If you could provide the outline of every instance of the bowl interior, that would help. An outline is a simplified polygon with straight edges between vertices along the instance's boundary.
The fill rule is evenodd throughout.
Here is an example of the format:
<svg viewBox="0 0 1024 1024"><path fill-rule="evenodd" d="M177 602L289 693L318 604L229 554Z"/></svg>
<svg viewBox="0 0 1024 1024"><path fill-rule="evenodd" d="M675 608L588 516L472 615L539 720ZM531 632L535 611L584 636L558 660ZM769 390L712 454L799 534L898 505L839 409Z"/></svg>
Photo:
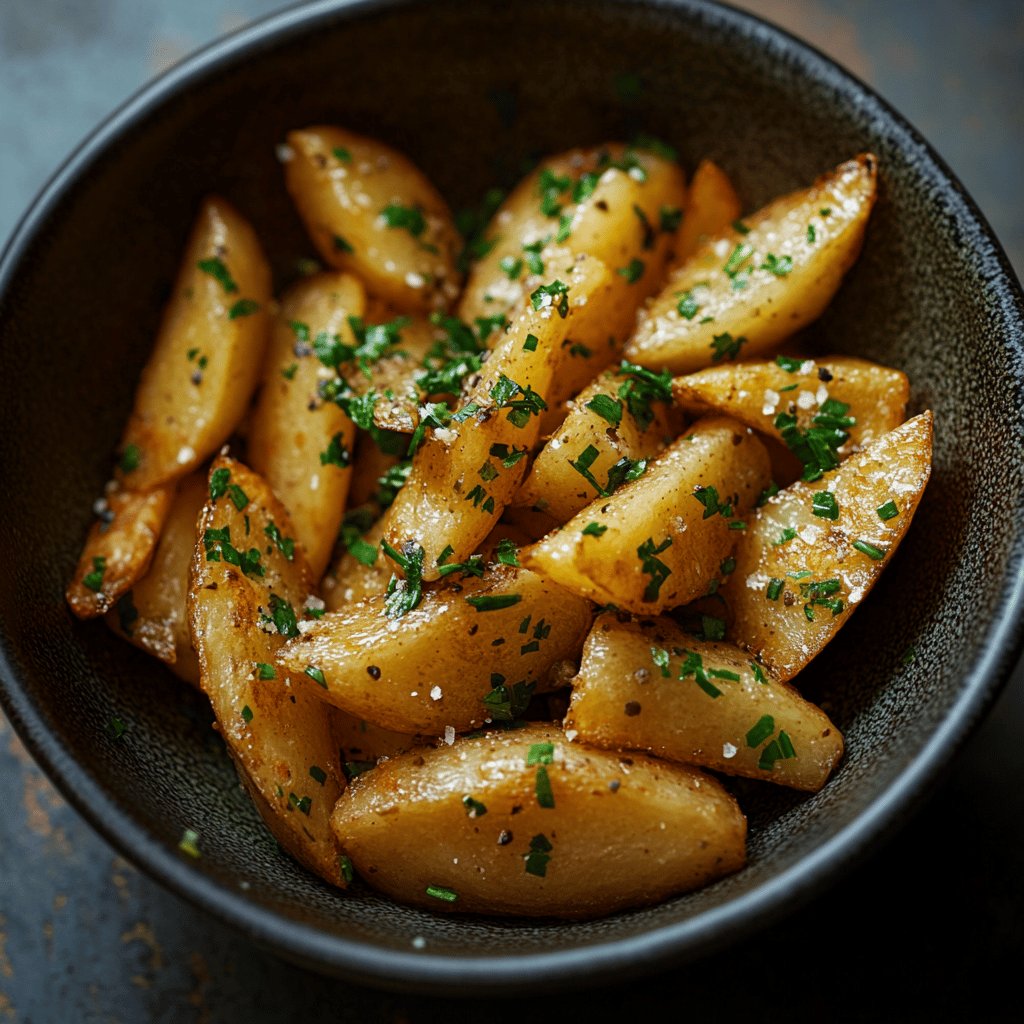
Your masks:
<svg viewBox="0 0 1024 1024"><path fill-rule="evenodd" d="M514 4L442 2L318 5L277 18L277 34L256 31L174 73L105 132L112 144L93 146L8 255L6 287L0 297L0 349L8 378L0 414L0 466L9 491L0 506L0 609L8 708L33 749L95 823L159 878L295 958L380 983L508 987L530 965L531 981L550 984L707 947L765 918L877 834L938 763L956 746L992 691L1009 655L1008 622L1021 550L1022 414L1019 294L973 209L907 127L842 73L806 49L741 14L697 4L519 2ZM340 123L390 141L418 161L456 208L476 202L490 184L513 181L529 157L646 130L676 146L688 171L708 155L732 175L749 210L867 148L881 160L881 188L864 252L827 314L808 333L819 351L861 355L904 369L912 380L912 413L931 407L937 418L933 479L911 533L873 596L807 674L807 687L847 735L847 759L824 792L809 797L757 785L736 786L751 823L750 865L734 877L659 906L581 925L444 918L397 906L365 889L332 892L278 851L239 785L201 699L154 662L113 638L101 623L77 624L61 598L103 483L197 204L211 190L227 196L253 221L271 256L278 287L295 277L297 259L313 254L283 188L275 147L289 128L320 121ZM202 860L185 863L174 850L185 827L201 833ZM128 724L119 741L107 729L115 714Z"/></svg>

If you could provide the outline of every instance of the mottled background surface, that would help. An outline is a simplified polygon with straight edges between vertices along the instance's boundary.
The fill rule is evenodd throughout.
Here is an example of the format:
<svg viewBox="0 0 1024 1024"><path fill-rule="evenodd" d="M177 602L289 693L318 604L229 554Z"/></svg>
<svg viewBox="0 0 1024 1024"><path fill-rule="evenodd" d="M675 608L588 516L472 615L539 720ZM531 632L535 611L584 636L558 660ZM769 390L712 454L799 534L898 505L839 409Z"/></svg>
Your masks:
<svg viewBox="0 0 1024 1024"><path fill-rule="evenodd" d="M636 1021L666 1013L704 1021L943 1021L1020 1020L1019 972L1024 945L1024 674L1019 666L1012 683L935 796L896 838L817 901L730 951L645 981L590 994L519 1002L463 1003L374 993L316 977L285 964L167 894L119 858L57 795L0 717L0 1022L45 1022L384 1021L555 1021L584 1010L600 1020L627 1014ZM811 41L879 90L924 133L959 175L992 223L1019 273L1024 273L1024 203L1020 196L1024 154L1024 5L1018 0L752 0L743 5ZM0 242L44 180L93 125L150 77L209 40L284 5L264 0L0 0Z"/></svg>

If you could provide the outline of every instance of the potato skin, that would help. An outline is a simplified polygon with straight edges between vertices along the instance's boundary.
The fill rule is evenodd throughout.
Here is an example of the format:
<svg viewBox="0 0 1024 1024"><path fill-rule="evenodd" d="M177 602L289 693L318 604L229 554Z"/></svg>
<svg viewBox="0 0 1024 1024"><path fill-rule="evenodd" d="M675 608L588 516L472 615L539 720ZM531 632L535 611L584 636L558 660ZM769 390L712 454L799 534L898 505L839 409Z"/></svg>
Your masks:
<svg viewBox="0 0 1024 1024"><path fill-rule="evenodd" d="M285 167L286 186L314 244L327 265L359 275L370 291L403 312L426 312L449 307L458 293L461 278L454 265L462 243L446 202L426 177L406 156L381 142L334 126L319 125L288 133ZM405 210L406 223L389 223L383 212L389 208Z"/></svg>
<svg viewBox="0 0 1024 1024"><path fill-rule="evenodd" d="M750 427L781 440L783 434L774 424L777 413L785 412L796 416L800 429L806 429L826 397L845 403L856 422L849 430L849 439L839 450L840 457L894 429L903 422L909 394L909 381L903 372L857 358L836 356L792 361L800 367L789 371L774 360L742 363L705 369L673 380L673 393L680 404L697 412L714 411L735 417Z"/></svg>
<svg viewBox="0 0 1024 1024"><path fill-rule="evenodd" d="M519 729L457 739L454 745L432 750L424 748L395 757L356 778L337 805L331 821L339 841L366 882L400 901L435 911L585 919L648 903L704 885L744 865L746 821L736 802L717 781L696 770L633 754L627 758L567 741L557 727L529 726ZM539 767L547 774L555 807L540 806L537 793ZM551 764L528 763L536 744L552 744ZM428 896L427 887L444 887L457 895L453 902ZM486 814L466 803L466 797L485 806Z"/></svg>
<svg viewBox="0 0 1024 1024"><path fill-rule="evenodd" d="M199 686L198 662L192 646L187 610L187 596L190 568L196 544L197 518L209 494L206 473L198 471L185 478L178 485L151 563L146 573L122 599L125 605L116 607L106 614L107 624L126 640L167 664L176 675L195 686Z"/></svg>
<svg viewBox="0 0 1024 1024"><path fill-rule="evenodd" d="M728 644L696 640L668 619L644 619L641 623L621 614L605 613L599 617L585 643L580 671L573 683L572 699L565 725L567 733L597 747L620 750L644 750L659 757L814 792L822 787L843 754L843 736L822 710L805 700L791 687L775 681L740 649ZM796 755L759 765L774 737L783 730L792 743ZM693 671L680 678L685 662L696 654L705 675L699 679ZM772 728L750 733L770 715ZM739 679L724 678L723 671Z"/></svg>
<svg viewBox="0 0 1024 1024"><path fill-rule="evenodd" d="M846 622L880 576L908 529L931 472L932 414L926 411L873 442L816 482L797 482L771 499L755 513L734 552L737 567L719 591L729 610L732 638L747 649L777 678L787 682L815 657ZM835 522L814 516L812 509L813 494L827 490L834 494L840 508ZM897 516L883 521L877 509L892 499L899 509ZM855 541L864 541L884 553L877 559L853 547ZM838 586L824 595L806 589L823 581L838 581ZM842 608L833 613L828 607L813 603L815 599L842 601ZM767 590L772 580L780 580L778 597L770 601ZM797 531L793 537L780 543L785 529ZM803 582L790 574L810 572ZM809 620L804 607L809 608L814 619Z"/></svg>
<svg viewBox="0 0 1024 1024"><path fill-rule="evenodd" d="M198 537L190 573L189 612L192 635L200 665L200 685L211 701L218 727L244 783L271 832L290 854L325 880L343 887L346 883L328 818L344 784L329 721L321 705L279 672L266 679L259 666L273 667L276 652L285 639L272 620L278 602L286 602L299 620L313 583L300 546L289 559L265 532L273 524L286 539L294 536L287 512L261 478L236 460L221 456L213 464L210 475L226 470L248 500L239 510L231 492L205 503L197 528ZM241 553L255 547L261 571L246 572L223 558L224 548L208 531L225 529Z"/></svg>
<svg viewBox="0 0 1024 1024"><path fill-rule="evenodd" d="M564 659L575 659L592 619L590 604L528 571L494 564L479 578L453 574L424 592L419 606L398 619L387 618L383 595L327 614L301 636L287 643L277 655L283 670L296 679L308 679L308 694L395 732L441 736L450 725L459 733L482 726L491 719L492 710L482 699L499 684L531 683L539 693L546 689L551 666ZM505 609L479 610L466 600L513 594L520 600ZM323 672L323 686L302 675L310 665Z"/></svg>
<svg viewBox="0 0 1024 1024"><path fill-rule="evenodd" d="M269 333L270 272L257 236L247 221L223 199L211 196L204 202L190 236L171 297L166 308L152 352L143 371L121 448L138 456L127 467L123 455L117 476L125 488L143 491L178 479L204 463L227 439L243 417L258 380Z"/></svg>
<svg viewBox="0 0 1024 1024"><path fill-rule="evenodd" d="M686 434L651 462L644 474L607 497L597 498L557 531L520 553L523 564L582 597L639 613L655 613L684 604L704 594L741 531L730 529L729 523L741 520L769 481L769 463L764 447L748 428L727 417L709 417L695 423ZM714 487L721 502L731 504L731 515L704 515L709 509L694 495L697 489ZM640 550L648 550L667 570L658 586L656 570Z"/></svg>
<svg viewBox="0 0 1024 1024"><path fill-rule="evenodd" d="M866 224L876 196L877 161L871 154L862 154L819 179L812 187L778 199L746 220L746 235L731 228L712 239L681 266L638 318L637 328L626 347L626 358L647 367L685 374L720 361L763 355L822 313L860 252ZM686 317L678 309L682 296L691 295L695 304ZM791 267L770 262L769 257L792 260Z"/></svg>
<svg viewBox="0 0 1024 1024"><path fill-rule="evenodd" d="M299 282L282 299L280 311L275 318L260 391L250 422L248 455L254 469L263 476L290 512L295 531L315 578L319 578L327 565L344 512L352 473L352 467L323 462L321 455L328 453L333 440L351 460L356 428L347 414L334 403L320 398L318 385L335 377L333 371L324 366L308 342L322 332L337 336L346 345L356 344L347 318L363 316L366 302L365 290L357 278L343 273L322 273ZM298 335L292 324L302 325Z"/></svg>
<svg viewBox="0 0 1024 1024"><path fill-rule="evenodd" d="M149 566L174 496L174 488L172 484L143 492L126 491L115 487L105 495L107 514L94 522L90 528L75 573L66 590L65 597L74 614L81 619L93 618L104 614L144 576ZM96 572L102 572L98 589L86 585L86 579L94 580Z"/></svg>

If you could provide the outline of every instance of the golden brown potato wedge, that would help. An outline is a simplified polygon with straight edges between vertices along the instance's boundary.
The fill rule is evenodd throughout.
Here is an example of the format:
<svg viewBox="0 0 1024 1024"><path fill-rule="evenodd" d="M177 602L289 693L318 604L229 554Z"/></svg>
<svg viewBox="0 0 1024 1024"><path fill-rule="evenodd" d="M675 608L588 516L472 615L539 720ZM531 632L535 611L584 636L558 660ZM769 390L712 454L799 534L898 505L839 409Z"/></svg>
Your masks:
<svg viewBox="0 0 1024 1024"><path fill-rule="evenodd" d="M679 403L697 413L711 410L738 418L743 423L784 442L796 426L802 436L825 409L826 417L838 402L848 407L837 414L855 421L845 429L849 440L837 448L837 457L855 450L902 424L909 395L909 381L903 372L849 356L808 359L779 356L776 360L734 364L702 370L673 381L673 393Z"/></svg>
<svg viewBox="0 0 1024 1024"><path fill-rule="evenodd" d="M198 470L180 482L161 532L154 556L147 572L117 603L106 617L108 624L120 635L136 646L164 662L181 678L195 686L199 685L198 661L193 650L186 606L190 568L196 545L196 528L199 514L208 496L207 474Z"/></svg>
<svg viewBox="0 0 1024 1024"><path fill-rule="evenodd" d="M447 204L427 178L406 156L378 141L332 126L314 126L288 134L284 152L286 185L311 238L326 264L358 275L372 292L402 311L422 312L449 307L458 293L460 280L455 261L462 244Z"/></svg>
<svg viewBox="0 0 1024 1024"><path fill-rule="evenodd" d="M598 747L622 750L643 750L666 759L711 768L729 774L762 779L798 789L816 791L824 785L843 752L843 737L825 714L788 685L776 682L741 650L729 644L698 640L667 619L636 621L612 612L598 618L585 644L565 726L567 734Z"/></svg>
<svg viewBox="0 0 1024 1024"><path fill-rule="evenodd" d="M204 202L186 247L184 257L151 354L141 376L132 413L122 440L119 477L126 489L147 490L183 477L208 459L222 445L242 419L258 380L269 332L270 271L251 225L224 200L213 196Z"/></svg>
<svg viewBox="0 0 1024 1024"><path fill-rule="evenodd" d="M690 431L649 464L643 474L607 496L596 499L560 529L520 554L523 564L574 593L604 604L643 613L652 613L682 605L705 593L740 532L730 526L740 522L769 480L768 458L763 446L750 430L730 418L708 417L691 426Z"/></svg>
<svg viewBox="0 0 1024 1024"><path fill-rule="evenodd" d="M732 183L723 170L710 160L703 160L697 167L688 189L683 218L677 231L672 262L674 267L680 266L710 239L722 233L739 218L742 206Z"/></svg>
<svg viewBox="0 0 1024 1024"><path fill-rule="evenodd" d="M99 513L88 534L73 578L66 589L66 599L75 615L82 619L94 618L106 613L147 571L174 496L174 486L164 486L145 492L127 491L114 487L97 504Z"/></svg>
<svg viewBox="0 0 1024 1024"><path fill-rule="evenodd" d="M263 479L235 460L222 457L214 462L210 476L211 498L202 510L190 578L189 613L193 639L199 660L201 686L211 700L218 726L244 782L272 833L287 851L327 881L344 887L348 874L330 831L329 816L344 784L329 721L321 704L274 667L276 651L287 638L296 635L312 585L304 554L294 542L289 516Z"/></svg>
<svg viewBox="0 0 1024 1024"><path fill-rule="evenodd" d="M254 469L261 474L290 512L297 541L301 544L315 579L320 577L327 565L344 512L352 473L351 460L356 425L338 405L322 397L319 386L336 378L335 359L341 345L353 350L358 346L348 318L361 318L365 308L365 290L357 278L344 273L322 273L298 282L284 297L275 323L263 371L262 387L249 426L248 455Z"/></svg>
<svg viewBox="0 0 1024 1024"><path fill-rule="evenodd" d="M551 515L557 523L564 523L600 495L593 482L580 474L573 464L584 451L592 450L593 460L588 456L590 477L598 481L606 481L617 474L625 475L637 461L651 459L678 434L671 412L671 389L668 377L627 364L619 371L607 371L584 390L570 406L570 410L555 436L550 439L534 460L527 478L515 498L515 504L535 507Z"/></svg>
<svg viewBox="0 0 1024 1024"><path fill-rule="evenodd" d="M307 677L309 694L395 732L441 736L449 727L460 733L494 720L510 720L521 716L534 690L544 690L552 664L576 655L591 623L590 604L534 574L508 565L494 565L478 577L457 571L423 592L419 602L395 621L397 596L372 598L327 615L301 636L287 643L278 654L280 667L293 678Z"/></svg>
<svg viewBox="0 0 1024 1024"><path fill-rule="evenodd" d="M876 440L815 482L798 482L772 498L755 513L735 549L735 570L719 591L731 611L731 637L750 651L778 680L789 680L811 661L845 623L880 576L909 527L930 474L932 442L932 415L927 411Z"/></svg>
<svg viewBox="0 0 1024 1024"><path fill-rule="evenodd" d="M746 820L732 796L714 779L693 769L634 754L627 757L569 742L557 727L530 727L456 740L453 746L418 750L396 757L357 777L339 802L332 820L337 835L361 875L374 887L403 902L436 911L586 918L657 900L700 886L742 867L745 859Z"/></svg>
<svg viewBox="0 0 1024 1024"><path fill-rule="evenodd" d="M547 279L542 251L548 244L597 257L613 270L626 270L635 259L644 265L617 276L635 278L637 302L656 289L672 245L674 227L666 232L664 210L677 215L686 198L685 178L677 163L645 149L610 143L600 147L572 149L547 158L518 184L497 210L482 238L488 250L473 266L459 304L459 316L467 322L497 314L512 315L523 305L533 286Z"/></svg>
<svg viewBox="0 0 1024 1024"><path fill-rule="evenodd" d="M808 189L782 197L745 220L745 233L731 228L709 241L669 278L668 283L640 315L636 331L626 346L626 358L649 367L685 374L714 363L762 355L821 314L859 253L866 223L875 199L877 162L871 154L863 154L826 175Z"/></svg>
<svg viewBox="0 0 1024 1024"><path fill-rule="evenodd" d="M451 424L429 432L415 454L410 477L383 518L384 538L393 549L419 561L424 581L438 578L440 553L451 547L451 561L465 561L486 537L519 487L526 470L526 457L539 437L539 415L567 356L562 343L571 330L578 311L598 302L608 286L608 270L594 258L580 258L566 280L557 279L530 309L518 316L486 363Z"/></svg>

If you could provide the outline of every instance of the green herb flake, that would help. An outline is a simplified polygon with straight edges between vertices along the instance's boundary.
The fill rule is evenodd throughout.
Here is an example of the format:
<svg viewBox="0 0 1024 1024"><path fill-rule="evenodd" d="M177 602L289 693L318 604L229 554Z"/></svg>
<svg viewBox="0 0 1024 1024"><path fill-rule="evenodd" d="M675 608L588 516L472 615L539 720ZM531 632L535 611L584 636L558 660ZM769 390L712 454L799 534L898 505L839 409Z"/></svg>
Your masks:
<svg viewBox="0 0 1024 1024"><path fill-rule="evenodd" d="M536 312L552 306L563 320L567 317L569 309L569 303L568 299L569 287L558 279L546 285L541 285L531 293L530 298L532 307Z"/></svg>
<svg viewBox="0 0 1024 1024"><path fill-rule="evenodd" d="M319 667L308 664L304 670L304 674L310 678L324 689L329 689L323 672Z"/></svg>
<svg viewBox="0 0 1024 1024"><path fill-rule="evenodd" d="M604 394L597 394L590 401L586 403L586 407L615 427L621 423L623 408L622 403Z"/></svg>
<svg viewBox="0 0 1024 1024"><path fill-rule="evenodd" d="M239 287L232 277L225 263L218 256L198 261L197 266L199 270L213 278L219 283L224 291L229 294L237 292Z"/></svg>
<svg viewBox="0 0 1024 1024"><path fill-rule="evenodd" d="M662 677L669 678L670 674L670 657L669 653L666 649L652 646L650 650L653 663L660 669Z"/></svg>
<svg viewBox="0 0 1024 1024"><path fill-rule="evenodd" d="M252 299L242 298L237 301L230 307L228 315L230 320L234 320L252 315L259 311L260 305Z"/></svg>
<svg viewBox="0 0 1024 1024"><path fill-rule="evenodd" d="M645 271L645 263L638 258L633 258L627 266L617 268L616 272L626 279L627 283L632 284L637 282L643 275Z"/></svg>
<svg viewBox="0 0 1024 1024"><path fill-rule="evenodd" d="M295 545L295 541L291 538L285 537L275 523L269 522L264 529L265 534L285 557L289 561L294 561Z"/></svg>
<svg viewBox="0 0 1024 1024"><path fill-rule="evenodd" d="M320 767L316 765L312 765L309 769L309 776L321 785L324 785L327 779L327 773Z"/></svg>
<svg viewBox="0 0 1024 1024"><path fill-rule="evenodd" d="M354 869L350 858L343 854L339 856L339 873L344 882L351 884L354 879Z"/></svg>
<svg viewBox="0 0 1024 1024"><path fill-rule="evenodd" d="M662 206L659 211L659 226L661 231L665 233L674 233L679 227L683 218L683 212L680 208L669 206Z"/></svg>
<svg viewBox="0 0 1024 1024"><path fill-rule="evenodd" d="M226 487L227 493L232 503L238 511L243 511L248 505L250 500L244 490L239 485L231 483Z"/></svg>
<svg viewBox="0 0 1024 1024"><path fill-rule="evenodd" d="M840 511L838 502L832 491L815 492L812 497L812 514L817 517L832 521L838 520Z"/></svg>
<svg viewBox="0 0 1024 1024"><path fill-rule="evenodd" d="M895 502L890 499L877 508L876 512L881 520L886 521L894 518L899 515L899 510Z"/></svg>
<svg viewBox="0 0 1024 1024"><path fill-rule="evenodd" d="M279 634L286 638L292 638L298 635L297 619L292 605L277 594L271 594L270 601L270 612L269 621L273 623Z"/></svg>
<svg viewBox="0 0 1024 1024"><path fill-rule="evenodd" d="M451 904L455 903L459 898L457 893L450 888L436 885L428 885L425 890L426 895L439 901Z"/></svg>
<svg viewBox="0 0 1024 1024"><path fill-rule="evenodd" d="M666 579L671 575L671 569L656 556L669 548L672 544L672 539L667 537L656 547L653 538L649 538L637 548L637 554L641 561L641 569L644 574L651 577L645 588L643 600L648 601L654 601L658 598L661 587Z"/></svg>
<svg viewBox="0 0 1024 1024"><path fill-rule="evenodd" d="M110 735L115 739L120 739L124 734L127 728L125 723L119 716L113 716L110 720L108 724Z"/></svg>
<svg viewBox="0 0 1024 1024"><path fill-rule="evenodd" d="M776 601L782 592L784 585L784 580L779 578L772 578L769 582L766 589L766 596L768 600Z"/></svg>
<svg viewBox="0 0 1024 1024"><path fill-rule="evenodd" d="M298 363L294 362L280 371L282 377L290 381L293 380L298 369Z"/></svg>
<svg viewBox="0 0 1024 1024"><path fill-rule="evenodd" d="M401 554L386 541L382 541L382 547L386 555L403 570L404 579L399 579L393 575L387 587L384 608L385 614L390 618L398 618L417 608L422 596L422 575L425 552L422 547L409 541L404 548L405 553Z"/></svg>
<svg viewBox="0 0 1024 1024"><path fill-rule="evenodd" d="M712 362L717 363L724 360L734 360L739 356L742 346L747 343L747 339L742 336L734 338L728 331L714 336L710 346L712 353Z"/></svg>
<svg viewBox="0 0 1024 1024"><path fill-rule="evenodd" d="M527 766L531 766L539 764L548 765L553 763L554 753L554 744L550 742L541 742L543 743L532 744L528 751L526 762Z"/></svg>
<svg viewBox="0 0 1024 1024"><path fill-rule="evenodd" d="M122 450L118 464L121 471L126 474L135 471L141 463L141 450L136 444L126 444Z"/></svg>
<svg viewBox="0 0 1024 1024"><path fill-rule="evenodd" d="M856 550L877 561L884 559L887 553L887 549L881 548L863 540L855 540L852 545Z"/></svg>
<svg viewBox="0 0 1024 1024"><path fill-rule="evenodd" d="M96 593L100 592L102 585L106 567L106 558L103 556L97 556L92 559L93 570L83 575L82 584L88 589Z"/></svg>
<svg viewBox="0 0 1024 1024"><path fill-rule="evenodd" d="M684 292L677 293L679 300L676 307L679 314L686 320L693 320L701 308L693 294L693 290L691 289Z"/></svg>
<svg viewBox="0 0 1024 1024"><path fill-rule="evenodd" d="M543 764L537 768L535 780L535 791L538 804L541 808L552 809L555 807L555 801L547 769Z"/></svg>
<svg viewBox="0 0 1024 1024"><path fill-rule="evenodd" d="M534 835L530 842L529 853L525 855L525 872L538 877L545 877L547 866L551 858L550 856L553 846L544 834Z"/></svg>
<svg viewBox="0 0 1024 1024"><path fill-rule="evenodd" d="M308 796L299 797L294 792L290 792L288 798L289 807L296 809L308 817L310 811L312 802L312 798Z"/></svg>
<svg viewBox="0 0 1024 1024"><path fill-rule="evenodd" d="M520 717L528 707L535 688L536 683L517 682L510 687L505 682L505 677L497 673L491 675L492 690L481 699L487 709L490 718L494 721L512 721Z"/></svg>
<svg viewBox="0 0 1024 1024"><path fill-rule="evenodd" d="M241 711L241 716L244 722L248 724L252 721L254 716L251 709L248 705L244 705Z"/></svg>
<svg viewBox="0 0 1024 1024"><path fill-rule="evenodd" d="M503 538L499 542L495 550L496 559L498 563L509 566L516 567L520 567L520 563L518 557L518 549L514 541L508 538Z"/></svg>
<svg viewBox="0 0 1024 1024"><path fill-rule="evenodd" d="M276 674L274 666L272 664L256 662L257 677L262 680L268 680L276 678Z"/></svg>
<svg viewBox="0 0 1024 1024"><path fill-rule="evenodd" d="M480 613L500 610L513 606L522 600L522 594L504 594L500 595L474 595L466 597L466 601Z"/></svg>
<svg viewBox="0 0 1024 1024"><path fill-rule="evenodd" d="M767 271L778 277L784 277L791 273L793 266L793 261L791 257L787 255L779 256L768 252L760 268Z"/></svg>
<svg viewBox="0 0 1024 1024"><path fill-rule="evenodd" d="M387 228L407 230L414 238L419 238L424 232L426 228L426 222L422 210L418 207L409 207L394 203L390 203L380 212L380 216Z"/></svg>
<svg viewBox="0 0 1024 1024"><path fill-rule="evenodd" d="M770 715L763 715L746 734L746 740L748 747L755 748L759 746L773 734L775 730L775 725L774 718Z"/></svg>
<svg viewBox="0 0 1024 1024"><path fill-rule="evenodd" d="M817 233L814 224L808 224L806 233L807 241L813 244L816 242L816 237Z"/></svg>
<svg viewBox="0 0 1024 1024"><path fill-rule="evenodd" d="M351 163L353 158L351 153L346 147L333 147L332 153L336 159L343 163Z"/></svg>
<svg viewBox="0 0 1024 1024"><path fill-rule="evenodd" d="M327 449L319 453L319 461L322 466L333 465L342 469L348 468L351 464L351 453L342 440L343 434L339 432L334 434L329 443Z"/></svg>
<svg viewBox="0 0 1024 1024"><path fill-rule="evenodd" d="M760 665L752 661L748 663L748 664L756 682L760 684L767 685L767 679Z"/></svg>
<svg viewBox="0 0 1024 1024"><path fill-rule="evenodd" d="M600 537L607 531L608 527L595 521L592 521L581 531L582 535L596 537L594 538Z"/></svg>
<svg viewBox="0 0 1024 1024"><path fill-rule="evenodd" d="M229 485L231 476L231 471L223 466L212 471L209 481L209 491L211 500L215 501L225 494Z"/></svg>

